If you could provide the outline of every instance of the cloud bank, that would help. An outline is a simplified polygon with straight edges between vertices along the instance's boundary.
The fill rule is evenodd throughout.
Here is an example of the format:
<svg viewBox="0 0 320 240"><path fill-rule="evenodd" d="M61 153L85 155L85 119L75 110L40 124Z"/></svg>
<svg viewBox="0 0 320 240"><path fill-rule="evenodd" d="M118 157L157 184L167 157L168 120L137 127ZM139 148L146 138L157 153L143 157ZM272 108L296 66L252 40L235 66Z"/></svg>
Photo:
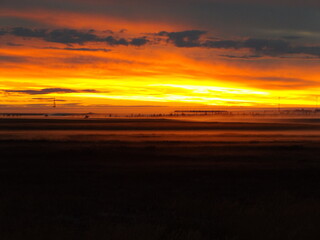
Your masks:
<svg viewBox="0 0 320 240"><path fill-rule="evenodd" d="M161 41L155 41L158 36L162 41L179 48L201 48L238 51L241 50L246 50L251 53L244 56L254 58L266 56L271 57L277 57L295 55L307 55L315 57L320 57L320 45L310 45L298 44L294 42L298 37L294 36L286 37L279 39L247 38L243 39L223 39L213 38L208 36L208 31L200 30L190 30L173 32L163 31L157 33L149 34L149 36L140 36L129 38L117 37L110 35L106 36L102 36L98 31L92 30L62 29L36 29L20 27L4 28L0 30L1 36L8 35L20 38L36 38L41 39L46 42L66 44L71 47L73 44L84 45L90 43L104 43L109 46L129 46L140 47L149 45L161 44ZM112 49L81 47L82 48L73 47L61 48L51 47L51 49L57 49L75 51L103 51L107 52ZM235 58L234 54L224 54L225 57ZM16 46L21 46L17 44Z"/></svg>
<svg viewBox="0 0 320 240"><path fill-rule="evenodd" d="M2 90L3 92L8 93L18 93L32 95L53 94L51 93L98 93L98 91L91 89L78 90L65 88L43 88L45 89L35 90Z"/></svg>
<svg viewBox="0 0 320 240"><path fill-rule="evenodd" d="M124 46L134 46L139 47L147 44L150 41L144 36L140 37L127 39L123 38L116 38L113 36L100 36L96 34L94 30L86 30L88 31L73 29L52 29L54 30L46 29L42 29L19 27L14 27L12 28L4 28L0 30L0 35L11 35L16 37L27 38L38 38L43 40L47 42L60 43L69 45L72 44L78 44L82 45L86 43L93 42L98 42L105 43L111 46L123 45Z"/></svg>

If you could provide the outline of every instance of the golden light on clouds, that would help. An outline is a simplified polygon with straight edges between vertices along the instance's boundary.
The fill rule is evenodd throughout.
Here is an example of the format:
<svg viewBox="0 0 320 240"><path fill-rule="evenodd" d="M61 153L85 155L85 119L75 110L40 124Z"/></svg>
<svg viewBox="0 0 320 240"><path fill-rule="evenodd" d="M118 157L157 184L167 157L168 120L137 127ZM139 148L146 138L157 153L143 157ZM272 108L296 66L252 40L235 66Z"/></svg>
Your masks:
<svg viewBox="0 0 320 240"><path fill-rule="evenodd" d="M313 42L305 42L297 36L260 38L255 37L233 36L228 39L214 35L225 31L223 28L195 29L196 25L186 21L173 21L174 17L153 18L148 21L144 19L153 15L126 14L126 9L121 9L116 2L109 2L116 11L112 14L99 11L95 14L91 11L52 8L45 5L26 11L20 8L2 8L0 16L8 19L9 24L0 28L0 91L1 97L0 104L4 106L37 105L49 106L53 97L61 99L60 107L74 104L85 109L90 106L103 105L172 105L176 106L185 105L275 107L279 96L284 107L306 107L314 106L316 97L320 95L319 46ZM10 18L23 19L31 26L15 26L14 22L10 23ZM98 2L91 6L109 9L103 2ZM280 34L278 29L272 32ZM76 4L75 0L69 4Z"/></svg>

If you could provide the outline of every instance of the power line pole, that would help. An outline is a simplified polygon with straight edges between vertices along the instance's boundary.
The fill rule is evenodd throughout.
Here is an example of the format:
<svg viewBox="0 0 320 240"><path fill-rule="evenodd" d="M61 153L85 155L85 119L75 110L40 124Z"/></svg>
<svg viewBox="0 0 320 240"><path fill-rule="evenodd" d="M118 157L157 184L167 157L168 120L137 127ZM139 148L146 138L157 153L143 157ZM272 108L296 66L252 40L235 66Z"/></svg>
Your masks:
<svg viewBox="0 0 320 240"><path fill-rule="evenodd" d="M56 108L56 98L54 96L53 103L53 108Z"/></svg>

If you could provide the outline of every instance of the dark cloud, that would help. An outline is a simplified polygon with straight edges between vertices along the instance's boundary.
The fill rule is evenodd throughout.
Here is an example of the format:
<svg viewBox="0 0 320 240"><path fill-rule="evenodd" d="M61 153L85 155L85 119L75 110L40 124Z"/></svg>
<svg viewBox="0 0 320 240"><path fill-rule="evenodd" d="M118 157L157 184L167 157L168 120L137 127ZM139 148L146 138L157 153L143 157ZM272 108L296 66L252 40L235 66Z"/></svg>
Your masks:
<svg viewBox="0 0 320 240"><path fill-rule="evenodd" d="M248 39L243 42L243 48L248 48L252 50L257 53L263 54L264 55L275 56L283 54L290 53L290 52L292 48L289 42L283 40L255 39Z"/></svg>
<svg viewBox="0 0 320 240"><path fill-rule="evenodd" d="M137 46L139 47L147 44L149 41L146 37L141 37L143 38L134 38L130 41L130 45Z"/></svg>
<svg viewBox="0 0 320 240"><path fill-rule="evenodd" d="M260 58L263 56L259 55L221 55L219 56L224 57L232 59L249 59L247 60Z"/></svg>
<svg viewBox="0 0 320 240"><path fill-rule="evenodd" d="M3 35L7 34L7 31L3 29L0 29L0 36Z"/></svg>
<svg viewBox="0 0 320 240"><path fill-rule="evenodd" d="M149 41L146 37L136 38L131 39L131 40L123 38L120 38L118 39L112 36L109 36L105 38L98 40L101 41L105 42L109 45L114 46L120 45L125 46L141 46L146 45Z"/></svg>
<svg viewBox="0 0 320 240"><path fill-rule="evenodd" d="M129 42L125 39L123 38L117 39L112 36L109 36L105 38L100 40L101 41L103 41L112 46L117 45L121 45L128 46L129 44Z"/></svg>
<svg viewBox="0 0 320 240"><path fill-rule="evenodd" d="M289 36L282 36L283 39L288 40L294 40L301 39L304 37L300 36L295 36L291 35Z"/></svg>
<svg viewBox="0 0 320 240"><path fill-rule="evenodd" d="M86 32L73 29L58 29L51 31L43 36L44 40L50 42L54 42L68 44L76 43L77 44L82 44L86 42L93 42L98 40L98 38L95 34L94 35L92 30L86 31Z"/></svg>
<svg viewBox="0 0 320 240"><path fill-rule="evenodd" d="M297 37L289 37L286 40L282 39L268 39L250 38L243 40L210 40L213 38L209 38L201 40L202 36L206 34L206 31L196 30L188 30L190 31L174 32L170 32L162 31L156 34L156 36L167 37L167 42L171 43L177 47L183 47L187 48L192 47L202 47L212 49L223 49L238 50L245 49L249 50L253 54L239 56L231 54L221 55L229 58L244 58L248 59L252 58L256 58L264 56L276 57L295 54L302 54L315 56L320 58L320 46L312 46L294 45L288 40L297 39Z"/></svg>
<svg viewBox="0 0 320 240"><path fill-rule="evenodd" d="M146 37L142 37L129 39L121 38L116 38L111 35L106 37L102 37L97 35L94 30L87 30L87 31L72 29L56 29L52 30L44 29L36 29L21 27L16 27L12 28L4 29L0 30L0 35L9 34L19 37L34 38L39 38L45 41L50 42L60 43L69 45L74 44L78 44L82 45L89 42L104 42L111 46L120 46L118 45L127 46L141 46L146 45L149 41ZM75 50L90 51L89 48L67 48L64 50ZM103 31L110 34L111 31Z"/></svg>
<svg viewBox="0 0 320 240"><path fill-rule="evenodd" d="M0 55L0 63L20 63L25 62L28 60L24 57L20 56L4 55Z"/></svg>
<svg viewBox="0 0 320 240"><path fill-rule="evenodd" d="M213 48L234 49L249 49L254 52L258 54L267 55L279 55L285 53L289 53L293 49L292 48L289 42L284 40L265 39L261 39L249 38L250 39L242 40L220 40L216 41L208 40L200 44L201 47Z"/></svg>
<svg viewBox="0 0 320 240"><path fill-rule="evenodd" d="M259 54L267 56L282 56L296 54L302 54L320 57L320 46L304 46L294 45L288 41L282 40L257 39L249 39L243 42L243 48L247 48L256 53Z"/></svg>
<svg viewBox="0 0 320 240"><path fill-rule="evenodd" d="M11 42L7 42L6 45L9 46L24 46L22 44L18 44Z"/></svg>
<svg viewBox="0 0 320 240"><path fill-rule="evenodd" d="M44 88L46 89L34 90L2 90L3 92L10 93L21 93L31 95L49 94L54 93L91 93L95 93L99 92L93 89L77 90L65 88Z"/></svg>
<svg viewBox="0 0 320 240"><path fill-rule="evenodd" d="M76 43L81 44L88 42L97 41L98 37L94 34L92 30L86 31L81 31L73 29L57 29L53 30L43 29L36 29L21 27L16 27L8 29L6 33L8 33L12 35L20 37L41 38L46 41L50 42L54 42L68 44Z"/></svg>
<svg viewBox="0 0 320 240"><path fill-rule="evenodd" d="M31 37L42 38L46 36L47 29L33 29L21 27L15 27L11 29L9 33L16 36L23 37Z"/></svg>
<svg viewBox="0 0 320 240"><path fill-rule="evenodd" d="M320 57L320 46L304 46L294 45L290 42L285 40L279 39L262 39L248 38L250 39L236 41L232 40L216 41L206 41L200 45L203 47L212 48L235 49L247 49L253 53L253 55L235 56L237 55L222 55L230 58L255 58L263 56L277 57L282 56L296 54L302 54Z"/></svg>
<svg viewBox="0 0 320 240"><path fill-rule="evenodd" d="M222 40L216 41L208 40L201 44L201 46L202 46L210 48L222 48L227 49L232 48L236 49L242 47L239 45L241 45L238 41L228 40Z"/></svg>
<svg viewBox="0 0 320 240"><path fill-rule="evenodd" d="M12 9L29 12L35 9L41 9L48 13L56 13L60 11L82 14L108 16L120 19L125 19L131 22L154 22L180 24L186 26L196 26L222 33L224 37L237 36L250 36L262 38L269 37L280 37L284 34L295 34L302 31L308 33L316 33L320 30L318 24L320 20L319 9L320 4L318 0L307 0L303 1L295 0L216 0L138 0L120 0L114 1L92 0L30 0L26 1L18 0L1 0L0 9Z"/></svg>
<svg viewBox="0 0 320 240"><path fill-rule="evenodd" d="M167 41L172 43L178 47L201 47L217 49L249 49L257 55L277 56L282 54L286 54L293 53L294 51L289 42L284 40L264 39L259 39L251 38L244 40L202 40L201 42L201 37L207 33L206 31L196 30L187 30L189 31L175 32L169 32L163 31L156 34L158 36L167 36ZM310 50L308 54L310 54L314 51Z"/></svg>
<svg viewBox="0 0 320 240"><path fill-rule="evenodd" d="M48 47L44 49L64 50L73 51L83 51L96 52L100 51L107 52L113 51L111 49L99 48L69 48L71 47L64 48L52 47Z"/></svg>
<svg viewBox="0 0 320 240"><path fill-rule="evenodd" d="M320 46L296 46L298 47L293 47L291 50L292 53L295 54L304 54L311 55L315 56L320 57Z"/></svg>
<svg viewBox="0 0 320 240"><path fill-rule="evenodd" d="M320 45L310 45L300 42L298 45L291 42L300 37L296 36L289 36L277 39L267 38L250 38L238 40L230 39L215 39L211 36L207 36L208 31L198 30L187 30L185 31L173 32L163 31L153 34L153 35L177 47L184 48L199 47L211 49L240 50L244 49L251 52L240 57L233 54L225 54L224 57L235 58L255 58L260 56L279 57L290 55L306 55L320 57ZM155 43L154 38L145 36L133 38L120 38L110 35L105 37L101 36L94 30L59 29L50 30L46 29L36 29L20 27L0 29L4 34L10 34L18 37L27 38L39 38L49 42L54 42L69 45L67 48L51 48L54 49L60 49L72 51L110 51L109 49L97 48L96 49L87 47L79 48L70 47L71 44L78 44L82 45L86 43L101 42L111 46L130 46L141 47L151 42ZM18 46L12 44L8 46Z"/></svg>
<svg viewBox="0 0 320 240"><path fill-rule="evenodd" d="M111 51L111 49L97 48L64 48L64 50L75 51L89 51L94 52L98 51L109 52Z"/></svg>
<svg viewBox="0 0 320 240"><path fill-rule="evenodd" d="M204 31L198 30L186 30L188 31L174 32L169 32L163 31L158 33L157 35L160 36L167 36L168 38L168 42L172 42L175 46L180 47L198 47L201 45L200 41L200 37L208 32Z"/></svg>

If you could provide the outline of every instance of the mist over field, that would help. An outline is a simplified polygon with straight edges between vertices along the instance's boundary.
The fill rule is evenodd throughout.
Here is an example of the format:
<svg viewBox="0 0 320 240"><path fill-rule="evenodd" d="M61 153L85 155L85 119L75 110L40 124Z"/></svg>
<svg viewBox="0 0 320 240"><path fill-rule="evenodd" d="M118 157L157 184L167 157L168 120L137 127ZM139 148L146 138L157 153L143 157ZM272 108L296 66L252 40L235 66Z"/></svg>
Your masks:
<svg viewBox="0 0 320 240"><path fill-rule="evenodd" d="M173 119L153 118L118 118L98 119L58 118L26 119L22 118L0 119L1 183L0 211L1 235L3 239L123 239L127 240L138 239L218 239L269 239L318 239L320 235L319 227L320 205L320 165L318 157L320 153L320 124L317 118L283 118L234 121L220 120L212 121L210 116L202 118L198 116L195 122L190 117Z"/></svg>

